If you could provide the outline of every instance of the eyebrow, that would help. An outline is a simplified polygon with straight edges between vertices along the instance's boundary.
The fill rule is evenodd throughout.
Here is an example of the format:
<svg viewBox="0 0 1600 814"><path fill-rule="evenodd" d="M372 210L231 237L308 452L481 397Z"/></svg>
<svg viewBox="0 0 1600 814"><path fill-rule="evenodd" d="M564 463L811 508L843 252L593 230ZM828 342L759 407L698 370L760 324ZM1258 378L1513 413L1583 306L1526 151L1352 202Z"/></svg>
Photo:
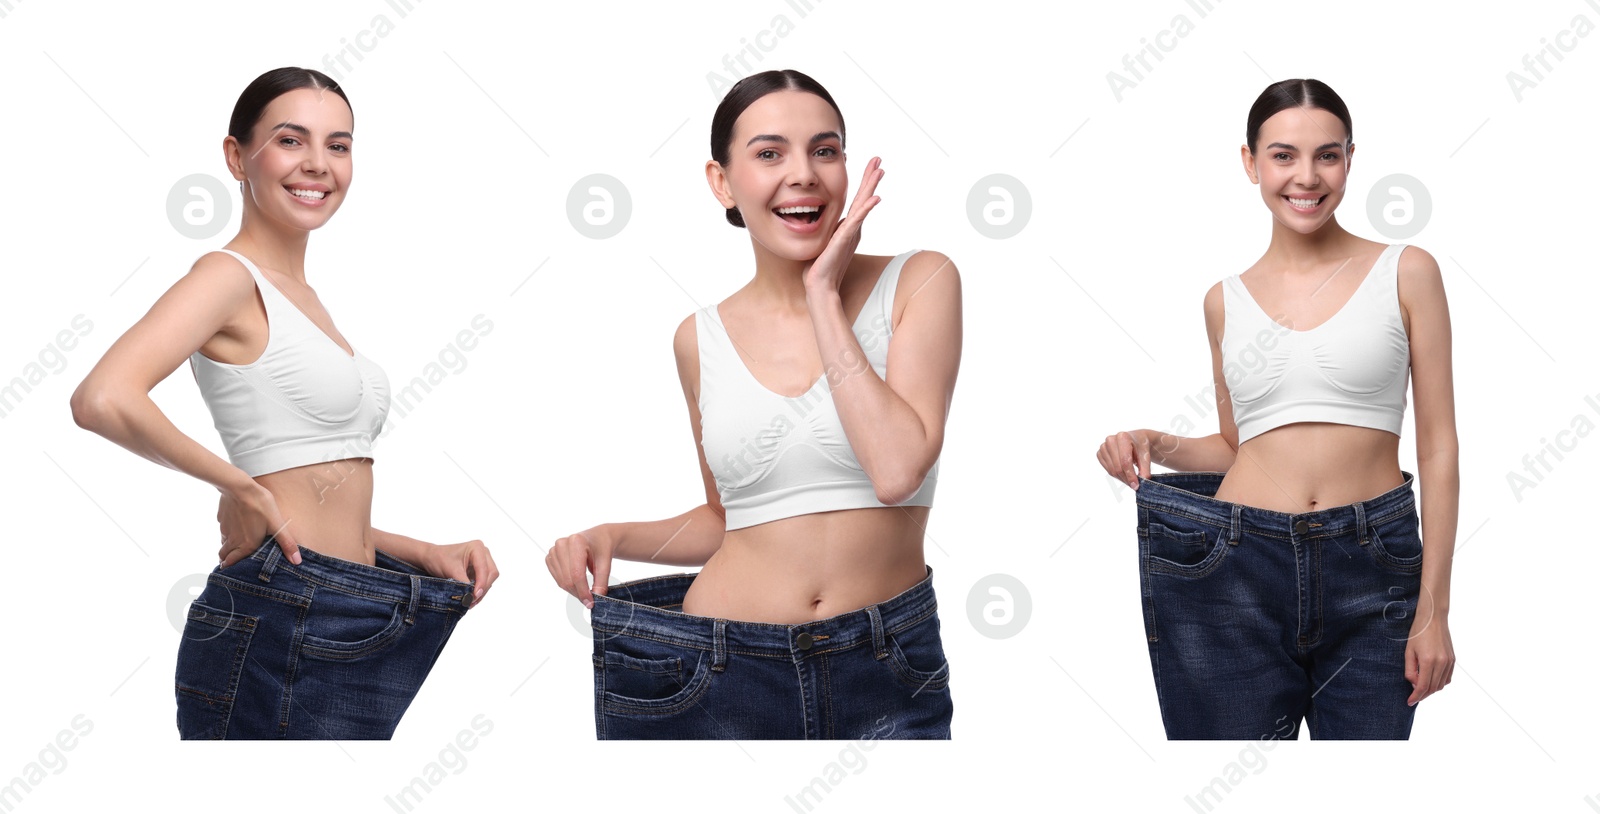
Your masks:
<svg viewBox="0 0 1600 814"><path fill-rule="evenodd" d="M1291 145L1280 142L1274 142L1267 145L1268 149L1280 149L1297 150L1299 149ZM1328 142L1316 148L1317 151L1332 149L1340 149L1344 147L1343 143L1335 142Z"/></svg>
<svg viewBox="0 0 1600 814"><path fill-rule="evenodd" d="M779 135L770 135L765 134L752 137L747 143L747 146L760 142L774 142L782 144L790 143L786 137ZM843 141L838 132L829 130L820 132L811 137L810 143L815 144L831 139Z"/></svg>
<svg viewBox="0 0 1600 814"><path fill-rule="evenodd" d="M292 131L308 138L311 136L311 131L303 125L291 122L282 122L272 128L274 131L285 130ZM329 134L329 138L336 138L353 139L353 134L348 131L336 131Z"/></svg>

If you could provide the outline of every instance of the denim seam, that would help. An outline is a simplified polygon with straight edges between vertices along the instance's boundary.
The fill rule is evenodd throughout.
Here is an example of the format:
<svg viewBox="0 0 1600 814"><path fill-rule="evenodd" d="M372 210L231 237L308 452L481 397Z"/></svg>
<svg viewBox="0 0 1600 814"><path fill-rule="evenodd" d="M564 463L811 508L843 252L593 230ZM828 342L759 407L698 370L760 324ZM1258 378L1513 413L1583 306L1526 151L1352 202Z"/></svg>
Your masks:
<svg viewBox="0 0 1600 814"><path fill-rule="evenodd" d="M214 573L208 577L208 581L214 581L222 587L231 592L235 591L266 599L280 602L297 607L304 607L310 604L310 597L257 586L229 577Z"/></svg>
<svg viewBox="0 0 1600 814"><path fill-rule="evenodd" d="M231 722L231 717L238 694L238 686L256 627L257 618L238 614L229 614L229 619L225 629L232 630L240 634L240 641L235 650L225 696L217 697L201 691L177 685L177 691L204 698L209 703L220 703L223 708L219 739L225 739ZM246 624L235 628L232 623L235 618L249 620Z"/></svg>

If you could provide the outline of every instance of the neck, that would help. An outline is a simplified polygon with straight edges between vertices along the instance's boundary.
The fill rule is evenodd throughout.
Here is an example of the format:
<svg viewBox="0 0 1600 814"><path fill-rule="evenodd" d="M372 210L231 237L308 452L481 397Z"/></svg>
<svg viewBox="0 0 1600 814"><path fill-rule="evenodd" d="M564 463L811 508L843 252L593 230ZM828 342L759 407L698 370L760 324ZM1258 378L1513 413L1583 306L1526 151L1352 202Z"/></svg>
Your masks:
<svg viewBox="0 0 1600 814"><path fill-rule="evenodd" d="M1332 256L1341 256L1349 254L1349 242L1354 237L1340 225L1335 218L1330 217L1327 223L1312 233L1301 233L1274 219L1270 243L1265 255L1279 263L1291 266L1321 262Z"/></svg>
<svg viewBox="0 0 1600 814"><path fill-rule="evenodd" d="M305 282L305 259L309 235L308 231L284 226L264 217L247 200L239 234L229 245L245 254L258 264Z"/></svg>
<svg viewBox="0 0 1600 814"><path fill-rule="evenodd" d="M807 298L804 283L804 275L814 260L797 261L776 255L758 241L751 239L756 261L756 278L747 287L761 301L774 304L784 310L804 314L808 312Z"/></svg>

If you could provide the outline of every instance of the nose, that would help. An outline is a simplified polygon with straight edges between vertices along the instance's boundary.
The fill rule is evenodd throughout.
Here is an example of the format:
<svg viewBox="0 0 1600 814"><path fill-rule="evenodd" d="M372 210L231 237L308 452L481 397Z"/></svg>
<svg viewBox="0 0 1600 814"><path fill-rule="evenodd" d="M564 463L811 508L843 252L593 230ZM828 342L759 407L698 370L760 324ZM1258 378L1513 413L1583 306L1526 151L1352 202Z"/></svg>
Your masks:
<svg viewBox="0 0 1600 814"><path fill-rule="evenodd" d="M305 151L301 166L303 171L311 175L320 175L325 173L328 167L326 155L323 150L314 148Z"/></svg>
<svg viewBox="0 0 1600 814"><path fill-rule="evenodd" d="M787 183L791 186L811 187L816 185L818 176L812 164L812 156L801 154L796 160L789 162L790 170Z"/></svg>
<svg viewBox="0 0 1600 814"><path fill-rule="evenodd" d="M1317 166L1314 161L1303 161L1295 174L1295 180L1299 185L1308 189L1315 189L1320 183L1320 178L1318 174Z"/></svg>

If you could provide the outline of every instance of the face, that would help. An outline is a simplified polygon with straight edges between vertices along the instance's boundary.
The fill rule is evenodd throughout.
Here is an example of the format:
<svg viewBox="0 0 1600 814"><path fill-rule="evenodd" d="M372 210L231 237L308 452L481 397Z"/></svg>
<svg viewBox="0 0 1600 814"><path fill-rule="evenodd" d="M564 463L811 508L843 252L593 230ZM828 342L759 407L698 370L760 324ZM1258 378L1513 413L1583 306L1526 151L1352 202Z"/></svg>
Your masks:
<svg viewBox="0 0 1600 814"><path fill-rule="evenodd" d="M737 206L753 239L774 254L790 260L807 261L820 255L848 205L846 168L841 135L842 123L830 105L820 97L807 92L788 90L768 94L746 108L734 125L728 166L708 161L707 173L713 192L724 206Z"/></svg>
<svg viewBox="0 0 1600 814"><path fill-rule="evenodd" d="M1309 235L1330 220L1345 191L1353 147L1346 144L1348 132L1338 117L1324 109L1289 108L1275 114L1264 122L1260 130L1254 155L1247 144L1242 151L1245 169L1251 181L1260 186L1263 199L1278 222L1297 232Z"/></svg>
<svg viewBox="0 0 1600 814"><path fill-rule="evenodd" d="M254 127L249 145L241 145L230 136L225 141L225 154L234 178L243 181L247 209L253 208L265 217L289 227L308 231L322 226L338 208L352 179L353 115L349 106L336 93L307 87L291 91L271 101Z"/></svg>

